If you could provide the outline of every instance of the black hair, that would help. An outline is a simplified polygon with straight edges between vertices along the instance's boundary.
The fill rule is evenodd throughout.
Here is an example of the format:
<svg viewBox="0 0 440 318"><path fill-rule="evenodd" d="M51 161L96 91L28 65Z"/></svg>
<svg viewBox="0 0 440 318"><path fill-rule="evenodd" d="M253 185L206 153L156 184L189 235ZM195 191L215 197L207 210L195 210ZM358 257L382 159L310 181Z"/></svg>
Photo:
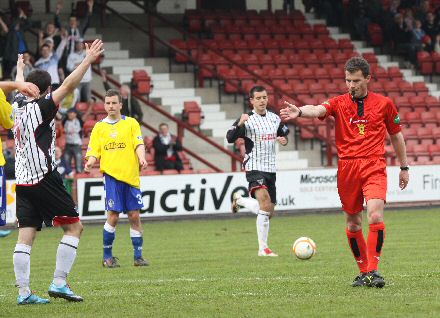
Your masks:
<svg viewBox="0 0 440 318"><path fill-rule="evenodd" d="M47 91L47 89L51 86L51 82L52 82L50 74L46 71L39 69L35 69L28 74L25 80L26 82L30 82L34 84L39 88L40 94L42 94Z"/></svg>
<svg viewBox="0 0 440 318"><path fill-rule="evenodd" d="M365 78L369 75L370 75L370 67L369 63L362 57L360 56L356 56L354 57L353 57L348 60L347 61L345 65L345 71L349 72L350 73L354 73L360 70Z"/></svg>
<svg viewBox="0 0 440 318"><path fill-rule="evenodd" d="M253 87L252 87L249 93L249 97L252 98L253 98L255 93L258 92L262 92L267 90L262 86L255 86Z"/></svg>

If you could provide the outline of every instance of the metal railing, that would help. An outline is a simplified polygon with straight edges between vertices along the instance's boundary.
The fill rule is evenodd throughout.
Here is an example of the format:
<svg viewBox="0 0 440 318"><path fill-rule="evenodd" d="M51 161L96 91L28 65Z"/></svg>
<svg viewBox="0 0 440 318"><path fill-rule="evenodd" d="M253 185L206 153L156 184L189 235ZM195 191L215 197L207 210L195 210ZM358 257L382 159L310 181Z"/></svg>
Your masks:
<svg viewBox="0 0 440 318"><path fill-rule="evenodd" d="M147 105L152 109L176 124L177 126L177 136L181 142L185 130L186 130L204 141L224 154L231 158L231 171L237 171L237 163L241 163L242 158L236 154L226 149L210 139L187 123L177 118L154 103L143 96L132 91L133 96L143 103ZM217 172L223 172L222 170L193 151L183 146L183 150L191 156ZM122 84L107 74L107 80L117 87L121 86ZM157 134L158 131L148 123L142 122L141 125L153 132ZM99 74L99 70L94 67L93 71ZM95 92L94 94L103 99L99 93Z"/></svg>
<svg viewBox="0 0 440 318"><path fill-rule="evenodd" d="M155 57L155 43L156 41L175 53L185 56L186 58L200 69L206 69L212 72L216 73L216 77L240 90L240 85L235 85L235 83L227 78L217 73L215 68L212 68L199 62L198 59L183 51L158 37L155 33L154 24L154 18L179 32L183 38L196 41L197 45L197 57L200 57L200 53L204 50L213 52L234 66L248 73L255 79L264 83L274 91L274 109L279 112L279 103L282 98L286 96L296 100L296 95L283 90L272 84L272 82L262 77L243 65L237 63L217 49L210 46L209 44L205 43L182 28L169 21L164 17L156 12L152 12L147 8L136 1L130 0L131 3L144 10L147 14L148 28L147 30L107 5L104 1L98 4L102 10L102 17L105 17L105 11L107 10L131 26L149 37L149 42L150 56ZM327 136L323 136L309 127L302 124L300 120L293 120L288 123L293 124L309 131L314 137L324 143L327 157L327 166L333 166L333 153L332 148L335 144L327 132ZM326 123L328 127L327 131L331 130L331 122Z"/></svg>

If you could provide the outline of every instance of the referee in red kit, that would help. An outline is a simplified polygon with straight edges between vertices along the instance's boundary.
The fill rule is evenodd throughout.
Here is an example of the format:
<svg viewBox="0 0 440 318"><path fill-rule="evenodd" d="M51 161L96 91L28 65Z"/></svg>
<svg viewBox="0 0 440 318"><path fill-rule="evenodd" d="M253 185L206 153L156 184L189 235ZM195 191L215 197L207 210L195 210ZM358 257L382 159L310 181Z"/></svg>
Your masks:
<svg viewBox="0 0 440 318"><path fill-rule="evenodd" d="M384 157L385 152L384 148L386 133L390 135L391 141L400 163L399 185L401 189L406 188L409 178L405 144L396 107L390 99L384 96L368 91L368 84L371 78L370 67L367 61L361 57L352 57L345 63L345 77L348 93L333 98L317 106L311 105L300 107L287 103L287 107L281 110L281 118L285 121L299 117L324 119L328 116L333 116L335 120L335 132L338 157L338 191L346 219L346 232L349 244L360 270L360 274L353 281L352 286L384 287L385 279L378 273L378 265L385 237L385 228L383 212L386 200L387 184L386 161ZM362 215L364 199L366 201L369 230L367 242L362 234Z"/></svg>

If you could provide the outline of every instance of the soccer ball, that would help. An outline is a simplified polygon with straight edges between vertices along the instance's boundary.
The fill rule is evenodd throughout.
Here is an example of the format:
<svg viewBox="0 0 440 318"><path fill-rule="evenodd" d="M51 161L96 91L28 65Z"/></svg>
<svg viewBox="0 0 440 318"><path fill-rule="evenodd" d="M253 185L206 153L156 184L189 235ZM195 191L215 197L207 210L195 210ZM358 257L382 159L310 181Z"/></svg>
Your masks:
<svg viewBox="0 0 440 318"><path fill-rule="evenodd" d="M316 245L314 241L311 238L307 237L299 237L294 243L292 247L293 252L296 256L298 258L302 260L306 260L311 258L316 252Z"/></svg>

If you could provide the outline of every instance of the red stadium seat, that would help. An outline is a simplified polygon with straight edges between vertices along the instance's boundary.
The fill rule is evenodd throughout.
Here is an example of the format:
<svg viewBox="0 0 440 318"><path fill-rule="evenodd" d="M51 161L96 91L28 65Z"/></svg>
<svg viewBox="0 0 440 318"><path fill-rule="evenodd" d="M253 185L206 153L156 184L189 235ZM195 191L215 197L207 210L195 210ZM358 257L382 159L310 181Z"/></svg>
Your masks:
<svg viewBox="0 0 440 318"><path fill-rule="evenodd" d="M424 75L430 75L432 74L434 70L434 66L433 61L430 54L427 52L423 51L419 51L417 54L417 60L420 67L420 73Z"/></svg>
<svg viewBox="0 0 440 318"><path fill-rule="evenodd" d="M414 90L417 94L418 95L427 95L421 93L428 93L429 91L428 87L426 86L425 82L414 82L413 84Z"/></svg>
<svg viewBox="0 0 440 318"><path fill-rule="evenodd" d="M438 98L433 96L427 95L429 96L425 96L425 100L426 106L430 111L433 111L433 108L440 108L440 102Z"/></svg>

